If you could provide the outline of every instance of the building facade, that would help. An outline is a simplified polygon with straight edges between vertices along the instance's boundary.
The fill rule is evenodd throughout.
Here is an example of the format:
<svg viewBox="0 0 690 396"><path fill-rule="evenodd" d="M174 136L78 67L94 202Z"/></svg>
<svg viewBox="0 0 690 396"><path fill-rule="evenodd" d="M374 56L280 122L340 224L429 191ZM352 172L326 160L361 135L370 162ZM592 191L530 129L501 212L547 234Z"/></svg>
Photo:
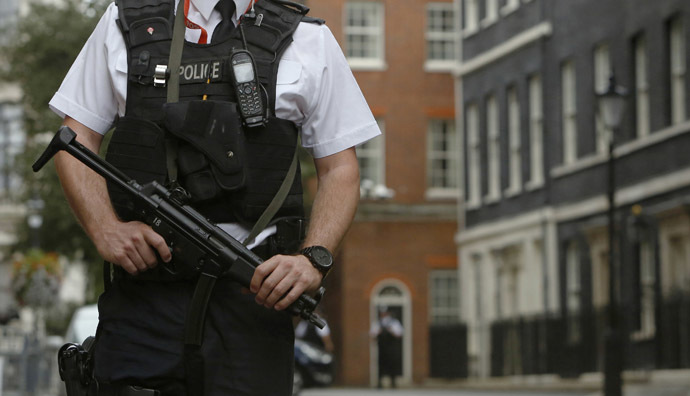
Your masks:
<svg viewBox="0 0 690 396"><path fill-rule="evenodd" d="M609 304L609 277L613 275L623 334L625 370L690 368L690 158L684 154L690 146L690 78L687 74L690 38L690 2L679 0L648 1L638 0L552 2L547 0L464 0L462 4L461 59L456 72L461 132L463 225L456 236L459 257L462 322L468 326L467 365L471 377L553 374L570 377L603 370L603 337ZM607 130L597 113L596 94L605 91L611 75L627 89L625 119L615 131ZM609 269L607 188L616 188L613 251L614 267ZM614 185L607 179L608 139L613 136Z"/></svg>
<svg viewBox="0 0 690 396"><path fill-rule="evenodd" d="M377 384L377 344L369 335L370 326L377 320L378 310L385 305L402 323L405 331L400 344L402 354L399 369L399 384L421 382L433 372L439 373L447 369L442 354L449 351L442 341L458 331L457 260L453 236L457 228L458 160L452 71L455 65L457 42L456 6L450 1L403 0L351 1L339 0L306 1L311 10L310 15L324 18L343 50L358 82L384 135L357 148L361 171L362 198L358 212L338 257L335 273L327 279L327 293L323 303L336 344L337 380L340 384L365 386Z"/></svg>

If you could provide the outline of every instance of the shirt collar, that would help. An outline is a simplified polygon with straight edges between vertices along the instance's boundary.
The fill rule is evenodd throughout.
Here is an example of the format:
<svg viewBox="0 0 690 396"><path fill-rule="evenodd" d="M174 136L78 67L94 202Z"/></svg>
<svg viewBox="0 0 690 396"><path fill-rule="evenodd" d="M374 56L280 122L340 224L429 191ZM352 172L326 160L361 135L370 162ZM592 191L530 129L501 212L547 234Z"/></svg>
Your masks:
<svg viewBox="0 0 690 396"><path fill-rule="evenodd" d="M209 20L210 16L216 5L219 1L227 1L225 0L190 0L191 2L200 13L204 19ZM252 0L234 0L236 5L235 16L235 21L238 21L240 18L250 6ZM183 1L185 0L178 0Z"/></svg>
<svg viewBox="0 0 690 396"><path fill-rule="evenodd" d="M190 0L193 5L197 9L204 19L208 21L213 10L214 10L215 6L219 0L212 1L204 0ZM184 0L179 0L182 1Z"/></svg>

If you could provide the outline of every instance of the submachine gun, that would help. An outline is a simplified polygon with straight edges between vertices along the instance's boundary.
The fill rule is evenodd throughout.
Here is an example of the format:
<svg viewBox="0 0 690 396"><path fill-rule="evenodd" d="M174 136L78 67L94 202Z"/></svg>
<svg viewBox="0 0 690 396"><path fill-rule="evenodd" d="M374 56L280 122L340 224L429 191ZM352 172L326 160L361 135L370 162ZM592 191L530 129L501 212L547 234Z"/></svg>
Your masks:
<svg viewBox="0 0 690 396"><path fill-rule="evenodd" d="M192 302L198 298L208 300L212 287L199 288L203 284L213 284L220 276L229 276L248 288L255 269L264 261L236 239L208 220L200 213L182 201L186 193L178 189L170 190L159 183L155 181L141 185L81 144L76 141L76 133L67 126L62 126L57 132L48 146L32 167L34 172L39 171L59 150L65 150L71 155L130 195L134 203L135 211L142 221L163 237L173 253L174 259L169 263L159 263L164 270L175 276L199 277L198 284ZM325 290L322 286L314 297L303 294L287 308L288 312L307 320L322 329L326 324L314 311ZM202 319L206 312L190 312L189 315L200 315ZM202 288L207 295L199 295ZM200 318L187 317L192 320Z"/></svg>

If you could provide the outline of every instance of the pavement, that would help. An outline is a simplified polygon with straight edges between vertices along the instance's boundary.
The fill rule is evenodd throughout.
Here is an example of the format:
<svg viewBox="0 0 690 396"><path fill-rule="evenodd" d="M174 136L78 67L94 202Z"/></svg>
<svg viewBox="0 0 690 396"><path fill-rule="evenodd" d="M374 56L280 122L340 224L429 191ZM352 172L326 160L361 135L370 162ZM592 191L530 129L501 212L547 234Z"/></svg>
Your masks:
<svg viewBox="0 0 690 396"><path fill-rule="evenodd" d="M557 376L528 376L467 380L457 381L429 380L421 385L403 386L397 389L345 388L307 389L302 392L301 396L391 396L397 395L404 396L504 396L508 395L575 396L604 396L602 391L603 377L600 372L583 375L576 379L563 379ZM655 370L646 372L624 372L623 377L624 381L623 396L690 396L690 370Z"/></svg>

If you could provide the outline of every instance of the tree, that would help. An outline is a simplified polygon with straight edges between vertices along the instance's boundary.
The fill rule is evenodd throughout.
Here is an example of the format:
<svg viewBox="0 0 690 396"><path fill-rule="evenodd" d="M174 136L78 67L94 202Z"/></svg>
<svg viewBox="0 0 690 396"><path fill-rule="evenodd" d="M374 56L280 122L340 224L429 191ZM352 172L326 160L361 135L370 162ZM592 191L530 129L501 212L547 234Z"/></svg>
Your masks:
<svg viewBox="0 0 690 396"><path fill-rule="evenodd" d="M19 84L23 92L22 104L27 141L26 151L16 160L26 187L16 197L25 202L32 198L39 198L46 204L41 212L44 223L35 237L26 223L20 224L18 230L19 241L15 250L25 251L31 246L33 238L38 237L42 248L71 258L80 257L88 263L90 275L88 298L93 301L103 287L99 255L73 216L64 197L52 163L38 174L32 172L30 166L47 144L45 136L57 130L61 121L48 107L49 100L57 90L62 80L105 9L106 3L102 0L83 2L76 0L66 0L57 4L32 3L28 14L18 20L14 29L1 32L10 37L0 48L6 62L0 74L0 81Z"/></svg>

